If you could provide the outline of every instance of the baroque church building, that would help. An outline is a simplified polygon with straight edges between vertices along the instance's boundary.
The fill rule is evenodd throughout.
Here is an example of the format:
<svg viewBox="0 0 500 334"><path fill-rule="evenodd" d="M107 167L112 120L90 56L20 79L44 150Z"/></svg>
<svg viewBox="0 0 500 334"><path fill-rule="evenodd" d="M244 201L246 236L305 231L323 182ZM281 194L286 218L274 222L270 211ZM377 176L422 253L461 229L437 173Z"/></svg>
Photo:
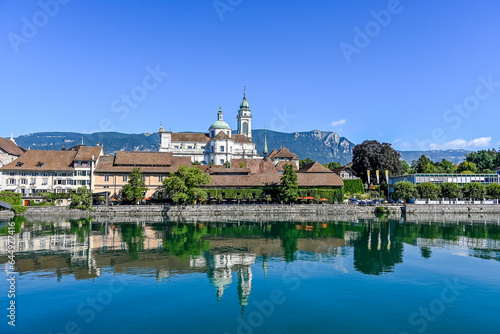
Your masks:
<svg viewBox="0 0 500 334"><path fill-rule="evenodd" d="M190 157L192 163L198 162L204 165L210 164L221 165L234 159L263 159L258 154L253 143L251 125L252 117L249 105L245 93L239 109L237 117L237 133L233 134L231 127L223 119L223 114L221 106L217 114L217 119L209 128L207 133L174 133L167 131L161 126L159 131L160 141L159 152L171 152L173 156Z"/></svg>

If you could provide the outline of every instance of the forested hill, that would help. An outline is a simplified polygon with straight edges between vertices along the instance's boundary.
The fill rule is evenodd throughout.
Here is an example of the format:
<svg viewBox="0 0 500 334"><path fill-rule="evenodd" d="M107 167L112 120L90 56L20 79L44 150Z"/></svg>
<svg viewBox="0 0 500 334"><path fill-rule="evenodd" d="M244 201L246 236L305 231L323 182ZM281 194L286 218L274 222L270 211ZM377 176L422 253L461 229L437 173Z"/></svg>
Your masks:
<svg viewBox="0 0 500 334"><path fill-rule="evenodd" d="M27 149L52 150L60 150L63 146L67 148L80 144L91 145L102 144L106 154L113 154L120 150L130 151L157 151L159 146L159 137L157 133L128 134L113 132L107 132L88 134L64 132L40 132L15 138L17 144ZM302 159L308 158L323 163L334 161L346 164L352 160L352 150L355 144L333 132L315 130L306 132L285 133L267 130L267 136L268 150L279 149L284 146L298 155ZM445 151L400 151L403 159L410 163L424 154L434 161L445 159L458 163L465 159L465 155L469 151L461 150L449 150ZM253 137L258 153L262 155L264 147L264 130L252 130Z"/></svg>

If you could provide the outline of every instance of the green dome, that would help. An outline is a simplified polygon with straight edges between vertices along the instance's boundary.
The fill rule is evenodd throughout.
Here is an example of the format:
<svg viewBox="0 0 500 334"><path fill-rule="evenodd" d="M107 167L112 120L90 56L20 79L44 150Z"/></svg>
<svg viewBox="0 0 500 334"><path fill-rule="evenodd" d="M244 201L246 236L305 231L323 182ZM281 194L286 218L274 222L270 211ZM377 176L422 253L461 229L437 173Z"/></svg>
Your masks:
<svg viewBox="0 0 500 334"><path fill-rule="evenodd" d="M213 123L209 129L231 129L229 125L224 121L222 120L218 120Z"/></svg>
<svg viewBox="0 0 500 334"><path fill-rule="evenodd" d="M249 104L246 98L247 97L244 97L240 105L240 109L245 108L249 108Z"/></svg>

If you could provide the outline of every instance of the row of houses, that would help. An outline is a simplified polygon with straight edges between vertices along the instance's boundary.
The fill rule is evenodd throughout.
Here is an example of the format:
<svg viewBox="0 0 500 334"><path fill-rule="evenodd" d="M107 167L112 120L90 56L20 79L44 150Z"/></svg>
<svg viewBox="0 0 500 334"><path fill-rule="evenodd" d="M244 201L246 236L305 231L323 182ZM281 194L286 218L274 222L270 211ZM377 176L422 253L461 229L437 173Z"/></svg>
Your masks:
<svg viewBox="0 0 500 334"><path fill-rule="evenodd" d="M193 165L190 156L177 156L170 152L118 152L114 155L105 155L102 146L86 146L80 145L58 151L24 150L17 151L11 143L5 143L9 139L0 139L0 146L4 155L8 156L0 169L1 189L21 193L25 197L36 196L47 192L68 193L86 185L94 194L106 194L111 198L119 198L124 185L128 182L129 175L134 168L140 167L147 187L146 197L155 197L157 193L163 192L163 179L176 171L181 165L194 166L211 176L211 183L204 187L208 189L237 189L271 187L278 186L281 182L281 176L285 164L291 164L297 172L299 187L308 188L336 188L344 186L342 178L319 163L315 162L299 168L299 157L285 148L273 151L264 159L232 159L230 168L220 165Z"/></svg>

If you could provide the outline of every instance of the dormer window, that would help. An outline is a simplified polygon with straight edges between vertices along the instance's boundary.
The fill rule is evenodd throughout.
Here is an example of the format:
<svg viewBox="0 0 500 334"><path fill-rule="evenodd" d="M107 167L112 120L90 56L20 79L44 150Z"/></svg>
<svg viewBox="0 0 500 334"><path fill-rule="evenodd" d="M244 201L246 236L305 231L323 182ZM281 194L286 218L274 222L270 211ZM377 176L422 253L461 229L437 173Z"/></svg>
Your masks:
<svg viewBox="0 0 500 334"><path fill-rule="evenodd" d="M39 161L36 165L36 167L40 167L39 168L43 166L44 164L44 163Z"/></svg>
<svg viewBox="0 0 500 334"><path fill-rule="evenodd" d="M19 167L23 166L25 164L22 162L17 162L16 166Z"/></svg>

